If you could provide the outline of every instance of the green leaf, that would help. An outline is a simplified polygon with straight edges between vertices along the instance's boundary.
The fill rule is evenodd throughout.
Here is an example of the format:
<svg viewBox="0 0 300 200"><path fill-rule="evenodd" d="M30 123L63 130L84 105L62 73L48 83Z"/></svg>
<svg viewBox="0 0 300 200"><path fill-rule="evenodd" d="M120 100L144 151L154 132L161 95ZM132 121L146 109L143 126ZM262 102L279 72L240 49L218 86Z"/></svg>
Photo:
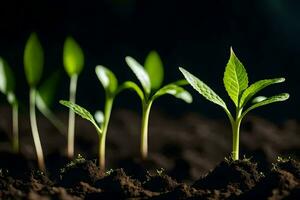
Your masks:
<svg viewBox="0 0 300 200"><path fill-rule="evenodd" d="M243 113L241 118L242 118L250 111L256 108L266 105L273 103L284 101L288 99L289 98L289 94L287 93L284 93L277 95L267 98L264 100L259 101L259 102L254 104L251 106Z"/></svg>
<svg viewBox="0 0 300 200"><path fill-rule="evenodd" d="M71 37L67 37L64 44L63 56L63 60L64 66L66 71L70 77L73 75L79 75L83 68L84 64L84 55L82 50L77 42Z"/></svg>
<svg viewBox="0 0 300 200"><path fill-rule="evenodd" d="M112 71L105 67L100 65L98 65L97 67L96 65L95 71L97 76L105 90L107 92L111 95L113 95L116 91L118 87L118 82L116 78L116 77Z"/></svg>
<svg viewBox="0 0 300 200"><path fill-rule="evenodd" d="M179 80L171 83L177 85L178 86L182 86L189 85L189 83L186 79L183 79Z"/></svg>
<svg viewBox="0 0 300 200"><path fill-rule="evenodd" d="M104 122L104 113L102 111L98 110L97 110L94 115L94 117L97 123L100 125Z"/></svg>
<svg viewBox="0 0 300 200"><path fill-rule="evenodd" d="M267 97L263 96L259 96L255 97L252 101L252 104L255 104L267 99Z"/></svg>
<svg viewBox="0 0 300 200"><path fill-rule="evenodd" d="M195 90L197 91L204 97L208 100L222 107L226 110L227 110L227 107L225 103L212 89L199 79L187 71L183 68L179 67L180 70L183 74L186 79Z"/></svg>
<svg viewBox="0 0 300 200"><path fill-rule="evenodd" d="M3 94L8 95L9 92L14 92L15 88L15 79L12 71L8 64L4 59L0 57L0 90Z"/></svg>
<svg viewBox="0 0 300 200"><path fill-rule="evenodd" d="M32 33L29 38L26 44L24 52L24 68L28 84L32 87L36 86L38 83L42 75L43 68L44 62L44 54L43 50L36 33Z"/></svg>
<svg viewBox="0 0 300 200"><path fill-rule="evenodd" d="M153 100L163 95L167 94L175 96L175 97L184 101L187 103L191 103L193 99L192 98L191 94L183 88L174 84L169 84L165 86L157 91L152 98Z"/></svg>
<svg viewBox="0 0 300 200"><path fill-rule="evenodd" d="M239 105L239 98L241 94L248 86L248 78L247 73L243 65L236 56L231 47L231 51L230 58L226 66L223 80L225 88L228 94L236 106L237 108Z"/></svg>
<svg viewBox="0 0 300 200"><path fill-rule="evenodd" d="M54 101L56 92L57 92L57 88L59 83L60 77L60 73L59 71L55 71L44 81L38 89L38 94L42 100L47 106L47 107L51 107Z"/></svg>
<svg viewBox="0 0 300 200"><path fill-rule="evenodd" d="M123 83L118 89L117 93L118 93L126 89L130 89L136 92L142 101L146 100L145 99L145 97L143 92L137 84L131 81L127 81Z"/></svg>
<svg viewBox="0 0 300 200"><path fill-rule="evenodd" d="M93 117L90 113L89 111L88 111L84 108L76 104L71 102L71 101L60 100L59 103L67 107L73 111L84 119L88 120L89 121L94 125L97 130L97 132L101 133L101 129L98 126Z"/></svg>
<svg viewBox="0 0 300 200"><path fill-rule="evenodd" d="M164 71L163 64L159 55L156 51L151 51L148 55L145 60L144 66L149 76L151 84L151 88L155 90L159 89L161 87L164 77Z"/></svg>
<svg viewBox="0 0 300 200"><path fill-rule="evenodd" d="M244 107L249 100L256 94L263 89L270 85L283 82L286 80L283 78L276 78L274 79L267 79L258 81L252 84L245 90L244 91L240 99L239 105L241 106L239 107Z"/></svg>
<svg viewBox="0 0 300 200"><path fill-rule="evenodd" d="M128 56L125 58L126 62L130 68L134 73L140 82L145 92L145 93L149 95L151 91L151 86L150 79L148 74L145 70L142 65L137 62L134 58Z"/></svg>

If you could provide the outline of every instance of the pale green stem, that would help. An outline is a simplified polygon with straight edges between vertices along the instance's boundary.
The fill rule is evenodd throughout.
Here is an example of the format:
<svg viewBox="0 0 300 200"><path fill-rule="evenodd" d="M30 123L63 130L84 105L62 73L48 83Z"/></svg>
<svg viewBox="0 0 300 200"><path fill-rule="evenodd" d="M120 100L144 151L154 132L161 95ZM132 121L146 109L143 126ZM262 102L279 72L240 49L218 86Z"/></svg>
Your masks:
<svg viewBox="0 0 300 200"><path fill-rule="evenodd" d="M105 160L106 136L108 128L110 118L112 107L113 102L113 98L106 98L106 100L104 108L104 121L101 127L102 133L103 134L98 133L99 135L99 164L100 170L104 171L105 169Z"/></svg>
<svg viewBox="0 0 300 200"><path fill-rule="evenodd" d="M75 114L72 109L69 109L69 113L68 132L67 156L71 159L74 157L74 143L75 125ZM70 79L69 101L73 103L75 103L76 99L76 92L78 75L72 75Z"/></svg>
<svg viewBox="0 0 300 200"><path fill-rule="evenodd" d="M16 153L20 152L19 151L19 135L18 118L18 103L13 103L12 106L12 126L13 138L13 142L12 140L13 144L12 143L13 150Z"/></svg>
<svg viewBox="0 0 300 200"><path fill-rule="evenodd" d="M43 152L41 144L39 135L38 130L36 119L35 105L36 103L36 90L35 88L31 88L30 91L30 121L32 132L34 143L36 150L37 157L39 169L42 171L45 171L45 164L44 159Z"/></svg>
<svg viewBox="0 0 300 200"><path fill-rule="evenodd" d="M240 132L241 118L241 114L242 110L238 108L237 107L236 114L236 119L231 123L232 127L233 136L232 151L232 159L235 160L239 160L239 136Z"/></svg>
<svg viewBox="0 0 300 200"><path fill-rule="evenodd" d="M141 148L140 146L141 156L142 160L146 160L148 156L148 124L150 111L152 103L152 101L143 104L142 118L141 125Z"/></svg>

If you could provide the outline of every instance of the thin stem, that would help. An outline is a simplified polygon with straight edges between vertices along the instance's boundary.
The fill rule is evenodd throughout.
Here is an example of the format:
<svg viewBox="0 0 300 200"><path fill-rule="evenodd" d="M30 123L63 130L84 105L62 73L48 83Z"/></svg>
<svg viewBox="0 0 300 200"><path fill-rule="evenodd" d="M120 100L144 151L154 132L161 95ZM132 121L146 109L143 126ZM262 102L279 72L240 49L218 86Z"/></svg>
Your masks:
<svg viewBox="0 0 300 200"><path fill-rule="evenodd" d="M232 147L233 151L232 152L232 159L234 160L238 160L239 158L239 139L240 129L241 119L241 115L242 109L237 108L236 111L236 118L232 123L233 140Z"/></svg>
<svg viewBox="0 0 300 200"><path fill-rule="evenodd" d="M232 159L234 160L238 160L239 158L239 139L240 125L240 123L241 125L240 120L239 120L235 122L232 127L233 137L233 142L232 146L233 144Z"/></svg>
<svg viewBox="0 0 300 200"><path fill-rule="evenodd" d="M74 156L74 143L75 125L75 114L70 108L69 112L68 131L68 142L67 151L67 155L71 160ZM69 101L70 101L73 103L75 103L76 99L76 95L77 81L78 77L77 75L73 75L70 79L69 97Z"/></svg>
<svg viewBox="0 0 300 200"><path fill-rule="evenodd" d="M148 156L148 124L150 111L152 103L152 101L149 102L144 104L143 103L143 108L141 126L141 148L140 146L141 156L142 160L146 160Z"/></svg>
<svg viewBox="0 0 300 200"><path fill-rule="evenodd" d="M19 151L19 135L18 118L18 103L13 103L12 106L12 124L13 140L13 145L12 143L13 151L16 153L20 152Z"/></svg>
<svg viewBox="0 0 300 200"><path fill-rule="evenodd" d="M103 134L99 133L98 132L99 136L99 166L102 171L105 170L105 152L106 136L110 119L111 111L112 110L113 98L111 98L107 97L106 100L104 108L104 121L101 127L102 133Z"/></svg>
<svg viewBox="0 0 300 200"><path fill-rule="evenodd" d="M44 159L43 152L39 136L37 124L36 119L35 106L36 102L36 92L35 88L31 88L30 91L30 121L32 132L34 143L36 150L36 151L38 162L39 169L42 171L45 171L45 164Z"/></svg>

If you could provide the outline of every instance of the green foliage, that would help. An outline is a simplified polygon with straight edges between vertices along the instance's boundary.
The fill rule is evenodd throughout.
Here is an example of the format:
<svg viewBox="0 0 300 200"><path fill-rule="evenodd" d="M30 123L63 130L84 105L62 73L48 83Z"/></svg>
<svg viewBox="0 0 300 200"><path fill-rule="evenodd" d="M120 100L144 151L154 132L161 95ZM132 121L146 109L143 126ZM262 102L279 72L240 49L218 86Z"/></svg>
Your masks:
<svg viewBox="0 0 300 200"><path fill-rule="evenodd" d="M116 77L112 71L105 67L100 65L97 65L95 69L96 74L103 87L104 88L106 93L111 96L115 95L116 92L118 88L118 82Z"/></svg>
<svg viewBox="0 0 300 200"><path fill-rule="evenodd" d="M84 64L84 55L82 50L77 42L71 37L67 37L64 44L63 55L63 60L64 66L66 71L70 77L74 75L78 75L82 71Z"/></svg>
<svg viewBox="0 0 300 200"><path fill-rule="evenodd" d="M239 106L239 107L243 107L253 96L266 87L273 84L285 82L285 78L276 78L274 79L267 79L258 81L250 85L243 93L240 99Z"/></svg>
<svg viewBox="0 0 300 200"><path fill-rule="evenodd" d="M8 64L4 59L0 57L0 91L4 94L6 95L11 92L14 92L15 88L15 79L12 71Z"/></svg>
<svg viewBox="0 0 300 200"><path fill-rule="evenodd" d="M180 70L183 74L186 79L194 89L198 92L204 97L208 100L218 105L219 105L225 109L227 109L227 107L225 103L212 89L199 79L193 75L183 68L179 67Z"/></svg>
<svg viewBox="0 0 300 200"><path fill-rule="evenodd" d="M141 83L143 90L140 89L138 85L133 82L129 81L124 83L123 87L127 88L132 89L137 92L142 101L146 102L148 101L152 101L158 97L167 94L173 95L173 96L186 101L186 102L190 103L192 98L189 94L184 88L180 87L181 83L183 86L186 82L181 80L167 85L160 89L158 88L155 89L159 89L151 98L150 95L153 88L151 85L149 75L148 73L141 64L137 62L134 58L128 56L124 59L130 68L136 76L140 83ZM153 75L152 74L153 78L153 82L157 83ZM158 70L157 74L160 72ZM158 79L162 81L163 77L162 79ZM154 67L151 68L155 69ZM151 52L150 55L151 57ZM146 61L149 62L151 61ZM160 76L162 75L157 75Z"/></svg>
<svg viewBox="0 0 300 200"><path fill-rule="evenodd" d="M191 94L181 87L175 84L169 84L160 89L154 94L152 98L153 100L161 96L166 94L173 95L173 96L186 102L186 103L190 103L192 102L192 98Z"/></svg>
<svg viewBox="0 0 300 200"><path fill-rule="evenodd" d="M239 103L239 98L241 94L248 86L248 78L247 73L243 65L236 56L231 47L231 51L230 58L225 69L224 77L223 80L225 87L226 90L228 94L236 106L238 107Z"/></svg>
<svg viewBox="0 0 300 200"><path fill-rule="evenodd" d="M128 56L125 58L126 62L130 68L136 76L141 84L143 88L146 95L150 95L151 89L151 84L150 79L148 74L142 65L135 60L134 58Z"/></svg>
<svg viewBox="0 0 300 200"><path fill-rule="evenodd" d="M89 121L94 125L97 130L97 133L100 134L102 133L101 129L99 127L93 117L90 113L89 111L88 111L84 108L76 104L71 102L71 101L60 100L59 103L69 108L73 111L78 115L84 119L88 120Z"/></svg>
<svg viewBox="0 0 300 200"><path fill-rule="evenodd" d="M164 76L164 71L163 64L159 55L156 51L151 51L148 55L145 60L144 66L149 76L151 84L151 89L156 90L160 88L163 82Z"/></svg>
<svg viewBox="0 0 300 200"><path fill-rule="evenodd" d="M38 83L42 75L43 68L44 62L44 53L41 45L36 33L32 33L29 38L26 44L24 52L24 68L28 84L32 87L35 87Z"/></svg>
<svg viewBox="0 0 300 200"><path fill-rule="evenodd" d="M271 97L261 99L260 101L257 101L252 105L245 111L244 111L242 116L243 116L250 111L256 108L266 105L273 103L284 101L288 99L289 98L289 94L287 93L283 93L281 94L275 95Z"/></svg>
<svg viewBox="0 0 300 200"><path fill-rule="evenodd" d="M155 50L149 53L146 59L144 67L138 62L133 58L128 56L125 59L126 63L133 72L139 81L142 87L142 90L135 82L127 81L123 84L121 86L122 89L131 89L135 91L141 99L142 103L142 113L141 136L141 155L142 159L146 159L148 155L148 123L150 112L151 107L154 100L166 94L171 95L188 103L192 103L192 97L188 91L181 87L182 85L186 85L188 81L181 80L171 83L161 87L163 82L164 74L163 65L159 56Z"/></svg>
<svg viewBox="0 0 300 200"><path fill-rule="evenodd" d="M208 100L220 106L224 109L230 120L232 126L233 136L233 147L232 156L235 161L239 158L239 131L241 122L245 115L250 111L256 108L273 103L287 100L290 94L284 93L267 98L262 96L254 97L258 92L270 85L283 82L286 80L282 78L269 79L258 81L248 87L248 78L247 73L243 65L236 56L231 47L231 52L229 60L226 66L223 80L225 88L230 97L234 103L236 108L235 116L229 111L224 101L209 87L206 84L183 68L179 68L183 75L193 88L197 91L204 97ZM245 107L251 99L253 104L249 106L245 110Z"/></svg>

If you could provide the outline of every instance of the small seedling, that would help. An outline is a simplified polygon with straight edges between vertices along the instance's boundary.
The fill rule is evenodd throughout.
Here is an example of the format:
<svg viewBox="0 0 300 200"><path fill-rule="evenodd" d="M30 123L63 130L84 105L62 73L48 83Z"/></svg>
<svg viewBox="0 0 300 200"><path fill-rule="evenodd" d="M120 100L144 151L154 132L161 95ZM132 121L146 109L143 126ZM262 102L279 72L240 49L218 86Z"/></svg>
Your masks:
<svg viewBox="0 0 300 200"><path fill-rule="evenodd" d="M24 67L25 73L30 89L29 95L30 111L30 121L34 143L36 150L37 157L38 161L38 165L41 171L45 171L45 164L44 159L43 152L39 136L37 124L36 119L36 113L35 109L36 103L36 95L37 91L36 88L41 78L44 62L44 55L43 50L36 33L32 33L29 38L26 44L24 54Z"/></svg>
<svg viewBox="0 0 300 200"><path fill-rule="evenodd" d="M7 97L7 101L8 101L12 108L12 131L13 135L12 140L12 147L14 152L17 153L19 152L19 138L18 117L18 102L15 95L15 79L12 71L8 64L4 59L0 57L0 92L2 92Z"/></svg>
<svg viewBox="0 0 300 200"><path fill-rule="evenodd" d="M257 93L266 87L277 83L281 83L286 80L283 78L267 79L258 81L248 86L248 76L246 71L243 65L236 56L231 47L230 58L226 66L223 80L225 88L232 101L233 101L236 109L235 114L235 118L228 109L224 101L209 87L203 82L183 68L179 68L188 82L189 82L192 87L208 100L222 107L225 111L230 121L232 128L233 137L233 141L232 160L239 160L239 135L241 122L245 115L250 111L256 108L269 104L277 102L285 101L289 98L289 94L285 93L280 94L270 97L263 97L253 98ZM252 98L253 102L247 109L246 106Z"/></svg>
<svg viewBox="0 0 300 200"><path fill-rule="evenodd" d="M137 93L141 100L142 104L141 139L141 145L140 149L141 153L141 158L145 160L148 156L148 124L150 111L153 101L159 97L166 94L172 95L178 98L183 100L188 103L192 103L192 95L179 85L186 85L186 81L182 80L168 84L162 87L163 80L164 76L164 71L162 62L157 52L151 51L148 55L145 61L144 67L133 58L128 56L125 58L126 62L137 78L141 84L142 89L136 84L132 82L127 82L127 87L133 89Z"/></svg>
<svg viewBox="0 0 300 200"><path fill-rule="evenodd" d="M93 117L87 110L75 104L70 101L60 101L60 103L72 109L75 113L88 120L94 125L97 131L99 139L99 165L100 169L105 170L105 150L106 138L112 107L115 98L117 94L123 90L128 88L128 82L123 83L119 87L117 79L113 72L107 68L103 66L99 65L95 69L96 74L103 87L105 91L105 98L104 113L101 111L97 111L95 114L95 120Z"/></svg>
<svg viewBox="0 0 300 200"><path fill-rule="evenodd" d="M48 76L50 77L44 81L38 89L37 91L36 100L36 105L39 111L55 126L60 133L64 135L64 134L67 129L67 127L63 124L61 120L57 118L50 108L54 101L55 94L57 90L56 89L59 82L60 75L61 74L57 71Z"/></svg>
<svg viewBox="0 0 300 200"><path fill-rule="evenodd" d="M67 37L66 41L65 39L63 54L63 59L64 67L66 71L70 78L69 99L70 102L75 103L76 98L76 94L77 84L78 77L82 70L84 65L84 55L80 47L75 40L71 37ZM70 159L74 157L74 145L75 123L75 115L71 108L69 111L68 133L67 155Z"/></svg>
<svg viewBox="0 0 300 200"><path fill-rule="evenodd" d="M68 101L60 100L60 103L65 106L72 110L72 111L80 116L85 119L91 122L94 126L95 127L99 137L99 166L101 170L104 170L105 168L105 157L104 159L105 153L105 144L104 142L104 147L102 147L103 143L102 142L103 132L101 128L89 111L88 111L84 108L70 101Z"/></svg>

